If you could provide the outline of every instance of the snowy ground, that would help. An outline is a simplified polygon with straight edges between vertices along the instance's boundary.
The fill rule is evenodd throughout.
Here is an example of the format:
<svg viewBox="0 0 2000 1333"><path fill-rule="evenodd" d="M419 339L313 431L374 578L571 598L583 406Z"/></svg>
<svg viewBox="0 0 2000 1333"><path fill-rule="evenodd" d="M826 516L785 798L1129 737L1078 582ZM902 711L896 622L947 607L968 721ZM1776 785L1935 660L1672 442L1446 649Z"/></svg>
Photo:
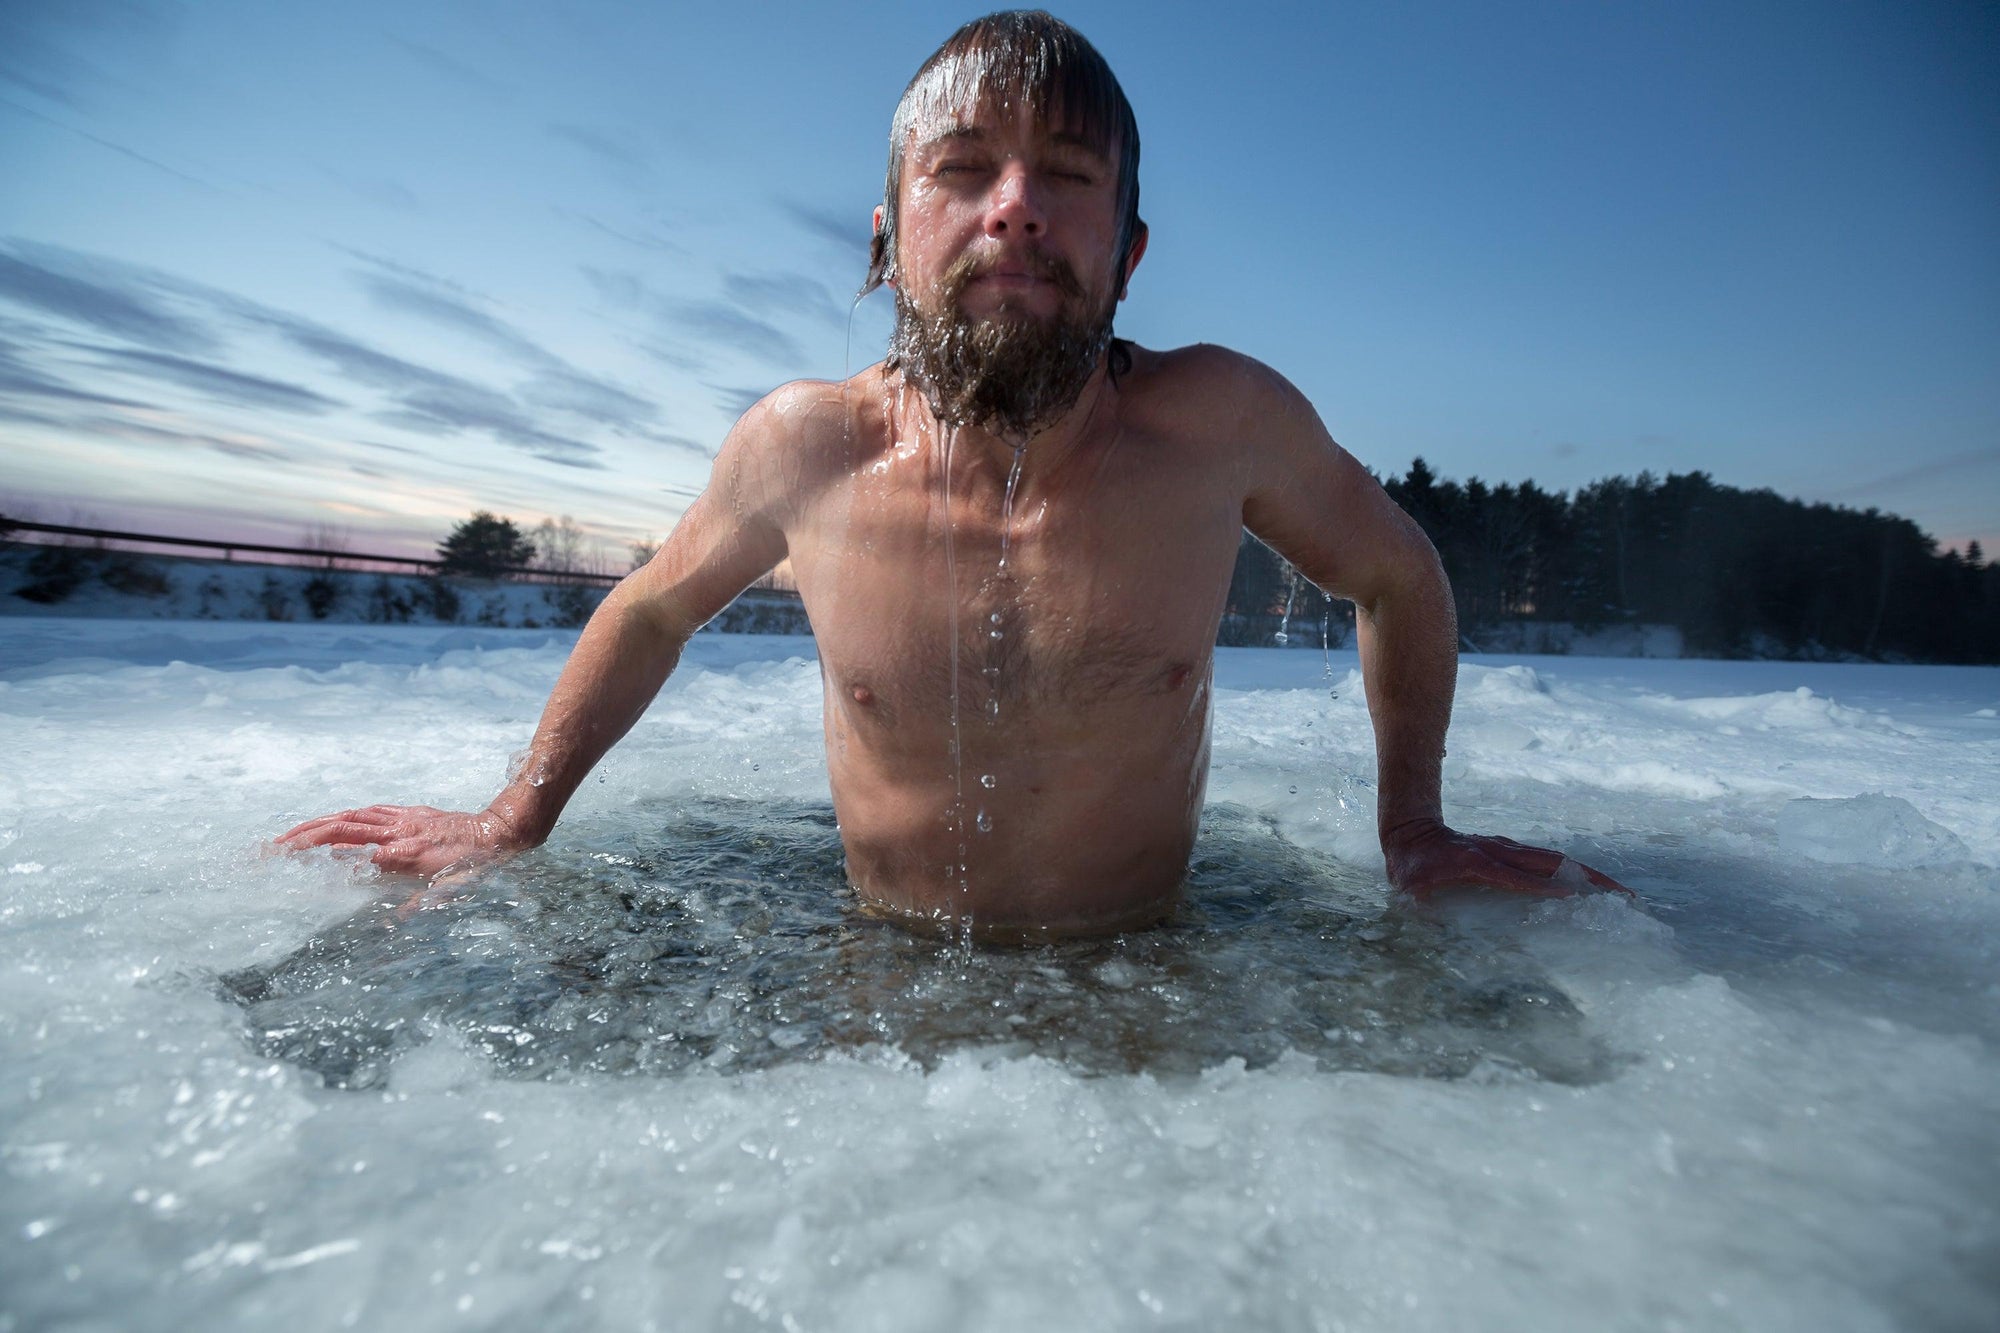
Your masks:
<svg viewBox="0 0 2000 1333"><path fill-rule="evenodd" d="M483 803L528 735L574 632L9 617L0 636L0 1328L668 1328L1993 1329L2000 1308L2000 670L1554 658L1467 663L1450 750L1450 813L1466 825L1560 846L1632 884L1641 902L1465 903L1425 918L1387 904L1369 829L1367 726L1352 655L1220 650L1210 824L1185 926L1105 947L972 959L858 922L839 900L810 640L707 635L548 846L483 902L398 919L387 886L329 857L270 858L259 845L298 818L366 800Z"/></svg>
<svg viewBox="0 0 2000 1333"><path fill-rule="evenodd" d="M332 569L17 543L0 545L0 625L10 616L45 618L242 621L281 623L460 625L527 629L580 625L610 590L606 583L478 579L342 568ZM751 590L707 628L753 632L804 632L803 614L794 598Z"/></svg>

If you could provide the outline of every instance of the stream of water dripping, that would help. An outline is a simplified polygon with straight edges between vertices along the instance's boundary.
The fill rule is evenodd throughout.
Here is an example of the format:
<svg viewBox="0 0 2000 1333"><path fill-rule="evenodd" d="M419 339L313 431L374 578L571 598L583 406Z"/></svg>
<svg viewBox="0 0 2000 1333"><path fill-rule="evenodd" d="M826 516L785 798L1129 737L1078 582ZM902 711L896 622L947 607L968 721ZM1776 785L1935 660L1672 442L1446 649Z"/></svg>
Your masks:
<svg viewBox="0 0 2000 1333"><path fill-rule="evenodd" d="M1297 570L1288 564L1285 573L1287 584L1287 599L1279 628L1273 635L1274 645L1282 647L1289 643L1289 622L1298 590L1300 580Z"/></svg>
<svg viewBox="0 0 2000 1333"><path fill-rule="evenodd" d="M969 894L968 865L969 854L964 783L961 720L960 656L958 598L951 476L958 432L956 427L942 427L943 466L941 476L948 623L949 663L950 750L954 784L952 822L956 839L956 860L946 875L955 874L961 901L960 917L966 948L970 949L972 922L965 900Z"/></svg>
<svg viewBox="0 0 2000 1333"><path fill-rule="evenodd" d="M995 592L998 597L1005 597L1008 585L1014 507L1027 447L1024 442L1014 448L1004 493L1001 518L999 555L995 575ZM989 613L986 639L986 659L981 673L989 692L984 708L988 728L998 725L1001 709L1001 648L1007 631L1003 612L996 606ZM994 826L991 817L983 804L977 810L973 826L982 834L990 834ZM997 775L989 772L979 775L979 787L989 791L997 788Z"/></svg>

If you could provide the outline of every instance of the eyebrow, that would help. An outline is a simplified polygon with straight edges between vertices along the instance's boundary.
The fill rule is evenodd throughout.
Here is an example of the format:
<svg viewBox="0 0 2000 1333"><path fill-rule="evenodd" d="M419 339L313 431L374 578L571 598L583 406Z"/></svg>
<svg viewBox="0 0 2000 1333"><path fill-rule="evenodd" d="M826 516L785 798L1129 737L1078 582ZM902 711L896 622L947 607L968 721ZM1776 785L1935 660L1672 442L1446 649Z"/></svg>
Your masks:
<svg viewBox="0 0 2000 1333"><path fill-rule="evenodd" d="M949 145L962 144L983 144L990 141L991 135L983 127L968 125L957 125L934 134L915 146L919 153L930 153ZM1065 131L1058 131L1050 136L1050 143L1055 147L1081 150L1103 161L1110 161L1109 149L1083 136Z"/></svg>
<svg viewBox="0 0 2000 1333"><path fill-rule="evenodd" d="M985 130L974 126L959 125L937 132L916 145L918 152L928 152L952 144L984 142L990 137Z"/></svg>

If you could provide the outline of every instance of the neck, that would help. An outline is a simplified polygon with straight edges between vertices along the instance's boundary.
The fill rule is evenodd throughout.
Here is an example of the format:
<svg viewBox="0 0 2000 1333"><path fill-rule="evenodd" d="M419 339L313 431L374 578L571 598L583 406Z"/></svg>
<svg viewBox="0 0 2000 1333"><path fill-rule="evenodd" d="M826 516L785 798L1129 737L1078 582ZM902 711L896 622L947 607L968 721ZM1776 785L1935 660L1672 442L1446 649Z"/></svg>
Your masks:
<svg viewBox="0 0 2000 1333"><path fill-rule="evenodd" d="M1104 357L1100 357L1078 398L1059 417L1026 439L997 434L978 425L957 426L952 450L955 472L969 468L1006 475L1020 455L1022 483L1045 476L1077 451L1107 407L1112 390ZM922 423L925 431L941 441L955 430L937 417L926 397L904 378L900 387L909 412Z"/></svg>

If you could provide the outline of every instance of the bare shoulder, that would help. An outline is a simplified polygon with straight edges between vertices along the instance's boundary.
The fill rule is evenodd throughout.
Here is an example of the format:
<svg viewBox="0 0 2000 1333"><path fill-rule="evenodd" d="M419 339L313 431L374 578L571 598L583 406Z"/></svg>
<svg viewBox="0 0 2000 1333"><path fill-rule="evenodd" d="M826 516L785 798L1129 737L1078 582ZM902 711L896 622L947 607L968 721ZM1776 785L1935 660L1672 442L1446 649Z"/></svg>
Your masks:
<svg viewBox="0 0 2000 1333"><path fill-rule="evenodd" d="M1248 355L1215 344L1198 344L1162 352L1134 347L1129 377L1120 379L1121 391L1131 382L1126 409L1151 428L1183 440L1206 453L1227 461L1248 493L1279 483L1305 466L1329 462L1342 455L1307 397L1278 371Z"/></svg>
<svg viewBox="0 0 2000 1333"><path fill-rule="evenodd" d="M724 453L733 449L755 453L779 452L799 463L808 463L825 455L828 462L838 462L846 447L859 441L864 432L860 429L870 416L881 416L880 393L871 390L871 382L879 383L880 371L873 367L845 381L795 380L782 384L751 405L741 416L725 441Z"/></svg>
<svg viewBox="0 0 2000 1333"><path fill-rule="evenodd" d="M1272 427L1303 416L1318 421L1311 404L1300 391L1275 369L1241 352L1215 344L1198 344L1167 350L1151 350L1127 343L1132 359L1130 369L1120 382L1122 390L1128 387L1135 406L1209 427L1264 434Z"/></svg>
<svg viewBox="0 0 2000 1333"><path fill-rule="evenodd" d="M710 488L728 494L739 510L761 511L776 517L795 511L823 486L851 473L861 452L880 437L881 398L879 368L873 367L846 381L796 380L782 384L751 405L733 426L716 458Z"/></svg>

